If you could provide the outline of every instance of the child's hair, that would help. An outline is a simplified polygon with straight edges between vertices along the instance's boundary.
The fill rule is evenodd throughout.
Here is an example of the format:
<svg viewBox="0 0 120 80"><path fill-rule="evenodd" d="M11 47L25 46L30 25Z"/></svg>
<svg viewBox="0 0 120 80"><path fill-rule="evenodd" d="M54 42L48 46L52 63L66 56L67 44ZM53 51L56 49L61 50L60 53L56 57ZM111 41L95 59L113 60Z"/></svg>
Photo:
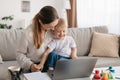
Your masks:
<svg viewBox="0 0 120 80"><path fill-rule="evenodd" d="M56 28L59 27L66 27L67 29L67 24L65 20L63 18L59 18L58 24L55 26Z"/></svg>

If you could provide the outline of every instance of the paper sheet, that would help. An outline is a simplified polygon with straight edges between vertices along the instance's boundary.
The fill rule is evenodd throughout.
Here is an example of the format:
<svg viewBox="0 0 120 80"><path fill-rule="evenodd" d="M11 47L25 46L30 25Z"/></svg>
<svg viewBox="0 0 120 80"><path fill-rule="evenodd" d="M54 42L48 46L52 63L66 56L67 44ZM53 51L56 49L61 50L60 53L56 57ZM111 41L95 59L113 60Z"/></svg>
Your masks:
<svg viewBox="0 0 120 80"><path fill-rule="evenodd" d="M47 73L37 72L33 72L31 73L25 73L24 76L27 80L51 80Z"/></svg>

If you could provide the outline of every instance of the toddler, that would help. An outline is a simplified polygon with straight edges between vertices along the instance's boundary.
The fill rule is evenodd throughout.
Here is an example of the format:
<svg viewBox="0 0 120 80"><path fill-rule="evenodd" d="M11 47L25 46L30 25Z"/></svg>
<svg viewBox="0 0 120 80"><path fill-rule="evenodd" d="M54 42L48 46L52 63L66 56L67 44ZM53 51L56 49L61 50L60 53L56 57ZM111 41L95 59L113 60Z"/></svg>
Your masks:
<svg viewBox="0 0 120 80"><path fill-rule="evenodd" d="M49 43L47 48L43 55L44 57L45 58L41 58L44 60L41 60L41 65L42 63L44 64L46 60L45 59L47 59L48 70L54 70L56 63L57 60L71 59L75 59L77 58L76 51L77 53L76 46L76 45L73 38L71 36L67 36L67 26L64 20L65 19L60 18L57 25L55 27L53 31L54 37L54 39Z"/></svg>

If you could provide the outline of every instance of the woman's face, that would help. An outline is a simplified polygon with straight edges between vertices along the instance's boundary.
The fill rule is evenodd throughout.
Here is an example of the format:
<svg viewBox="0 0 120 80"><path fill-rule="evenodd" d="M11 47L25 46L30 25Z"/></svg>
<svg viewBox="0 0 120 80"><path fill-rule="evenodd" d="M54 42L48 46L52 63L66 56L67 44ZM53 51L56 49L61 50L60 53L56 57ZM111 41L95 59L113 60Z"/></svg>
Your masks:
<svg viewBox="0 0 120 80"><path fill-rule="evenodd" d="M58 19L57 19L52 22L48 24L43 24L40 22L42 27L43 27L44 30L54 30L54 28L58 23Z"/></svg>

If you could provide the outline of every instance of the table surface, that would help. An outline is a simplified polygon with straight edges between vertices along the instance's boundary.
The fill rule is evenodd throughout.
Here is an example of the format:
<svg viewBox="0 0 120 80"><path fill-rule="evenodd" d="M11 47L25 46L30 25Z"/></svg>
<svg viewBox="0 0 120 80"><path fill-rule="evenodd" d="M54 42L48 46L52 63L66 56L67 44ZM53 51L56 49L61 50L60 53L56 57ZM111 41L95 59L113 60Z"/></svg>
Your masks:
<svg viewBox="0 0 120 80"><path fill-rule="evenodd" d="M31 73L25 73L24 76L25 77L24 80L51 80L51 79L48 75L47 73L35 72ZM115 70L114 76L120 78L120 66L116 66L112 68ZM93 80L91 79L93 76L93 74L91 74L92 75L88 78L82 78L68 79L64 79L67 80ZM107 67L104 67L100 68L94 68L93 73L94 73L95 70L101 70L99 71L103 70L103 71L109 68ZM116 80L120 80L120 79L114 79Z"/></svg>

